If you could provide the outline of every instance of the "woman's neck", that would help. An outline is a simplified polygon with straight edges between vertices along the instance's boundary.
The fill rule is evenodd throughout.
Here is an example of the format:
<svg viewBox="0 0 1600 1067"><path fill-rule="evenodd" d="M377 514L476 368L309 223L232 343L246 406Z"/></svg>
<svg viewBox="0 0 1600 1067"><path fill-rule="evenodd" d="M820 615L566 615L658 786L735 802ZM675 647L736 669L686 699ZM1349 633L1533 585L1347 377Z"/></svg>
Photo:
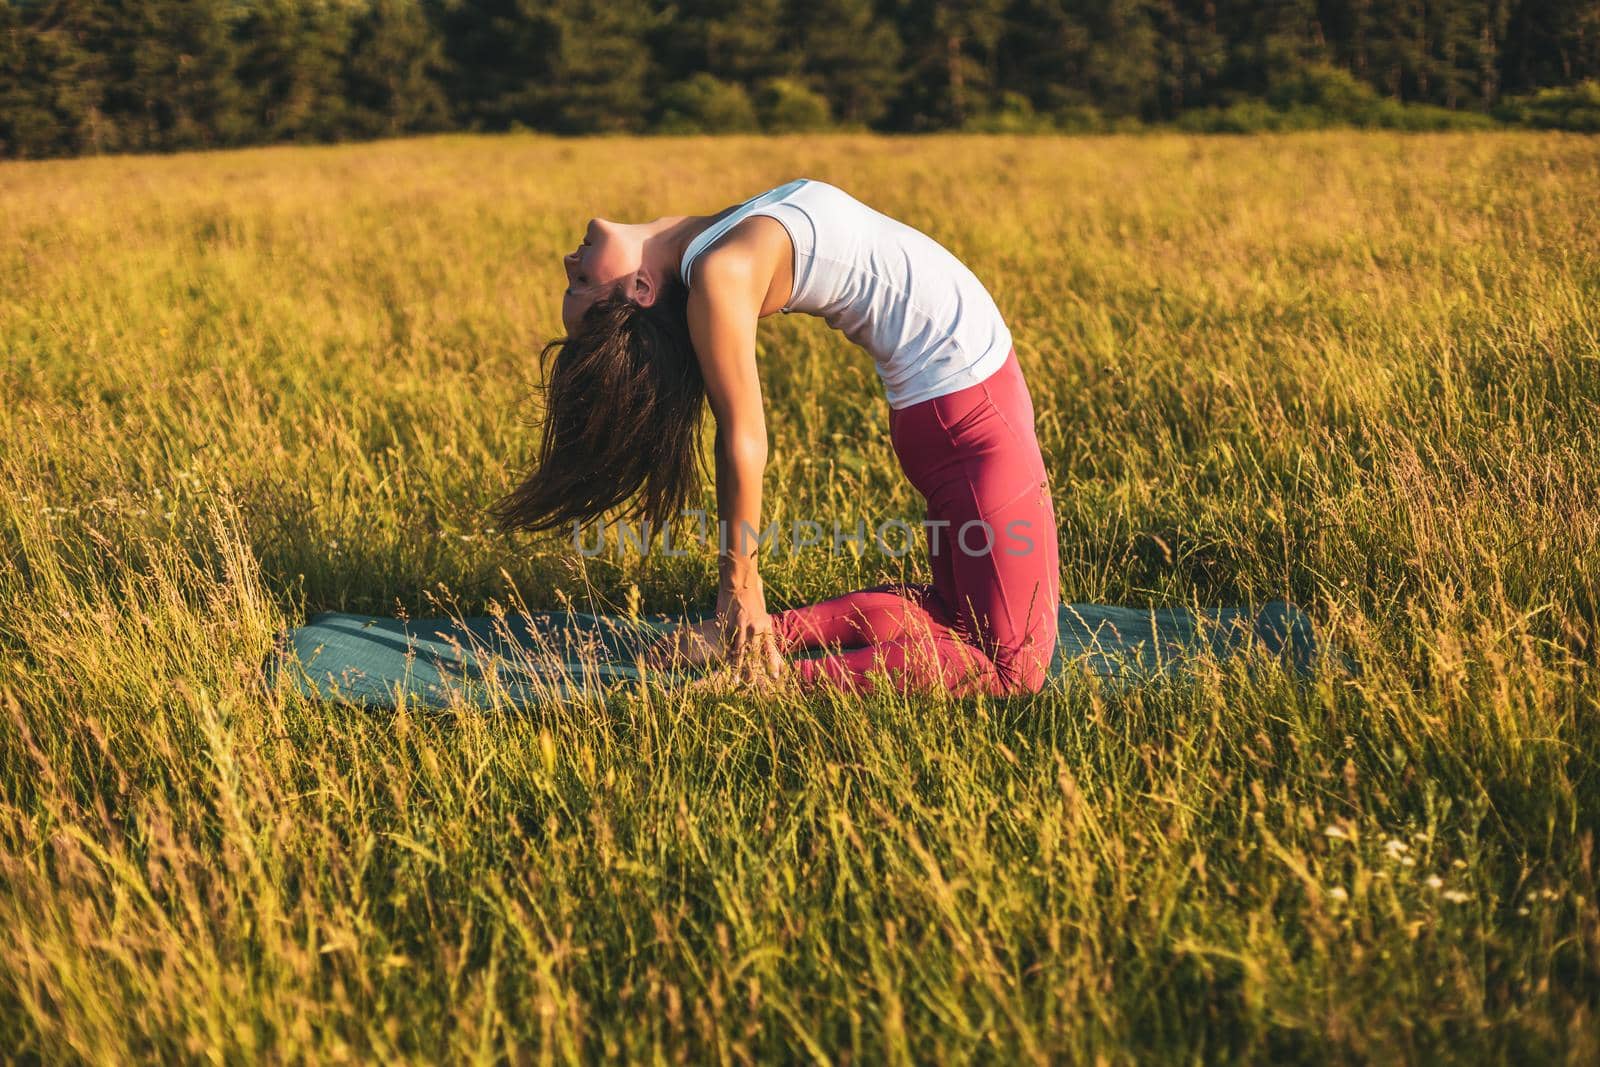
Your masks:
<svg viewBox="0 0 1600 1067"><path fill-rule="evenodd" d="M730 208L712 215L663 217L651 225L656 229L644 242L648 255L657 260L657 269L666 272L681 282L681 263L688 246L702 233L714 223L725 215Z"/></svg>

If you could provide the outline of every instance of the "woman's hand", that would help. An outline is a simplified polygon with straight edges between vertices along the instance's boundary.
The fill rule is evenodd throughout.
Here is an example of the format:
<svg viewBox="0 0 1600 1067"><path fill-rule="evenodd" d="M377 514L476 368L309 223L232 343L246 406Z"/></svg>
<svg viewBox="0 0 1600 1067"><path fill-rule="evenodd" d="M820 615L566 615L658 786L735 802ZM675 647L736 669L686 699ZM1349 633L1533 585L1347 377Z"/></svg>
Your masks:
<svg viewBox="0 0 1600 1067"><path fill-rule="evenodd" d="M759 686L782 678L785 666L764 601L764 589L757 574L736 584L725 574L719 595L716 615L702 622L684 624L659 637L643 654L645 663L652 668L697 667L711 666L726 660L732 669L721 678L707 676L697 688L719 687L734 679Z"/></svg>
<svg viewBox="0 0 1600 1067"><path fill-rule="evenodd" d="M759 576L752 567L744 574L725 572L718 593L717 618L721 625L724 654L746 682L781 678L784 664L764 601L764 589Z"/></svg>

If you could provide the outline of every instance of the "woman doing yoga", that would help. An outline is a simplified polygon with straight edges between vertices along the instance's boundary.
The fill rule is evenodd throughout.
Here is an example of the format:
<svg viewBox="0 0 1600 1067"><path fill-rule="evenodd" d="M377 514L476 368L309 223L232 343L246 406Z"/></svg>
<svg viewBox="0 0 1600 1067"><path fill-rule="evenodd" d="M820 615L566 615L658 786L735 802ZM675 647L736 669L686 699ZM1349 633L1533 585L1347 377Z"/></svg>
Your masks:
<svg viewBox="0 0 1600 1067"><path fill-rule="evenodd" d="M672 216L634 225L592 219L578 248L563 259L569 284L561 308L566 335L547 348L546 414L537 468L495 508L506 529L552 529L594 518L628 501L657 528L684 509L698 487L699 426L705 401L714 413L716 498L722 538L716 616L668 636L657 655L729 656L750 670L780 672L791 652L828 650L790 663L802 687L864 688L879 673L897 688L1002 694L1039 689L1055 647L1059 593L1057 542L1047 475L1035 434L1034 412L1006 324L989 293L968 268L931 238L823 182L799 178L710 216ZM762 486L768 443L755 357L756 321L779 311L818 315L871 355L886 389L892 446L909 481L926 500L931 583L862 589L810 606L768 613L757 561Z"/></svg>

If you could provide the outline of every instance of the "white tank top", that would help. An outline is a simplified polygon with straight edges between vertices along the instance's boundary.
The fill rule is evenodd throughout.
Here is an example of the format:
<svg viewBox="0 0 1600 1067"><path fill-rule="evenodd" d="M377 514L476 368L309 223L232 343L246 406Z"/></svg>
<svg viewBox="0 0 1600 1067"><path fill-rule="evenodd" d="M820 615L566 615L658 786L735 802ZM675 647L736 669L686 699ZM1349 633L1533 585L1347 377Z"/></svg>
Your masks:
<svg viewBox="0 0 1600 1067"><path fill-rule="evenodd" d="M693 262L705 249L744 219L754 215L771 216L786 228L794 249L792 298L782 311L815 314L872 354L891 407L902 408L979 383L1001 368L1012 346L1012 337L991 295L968 268L932 238L869 207L834 186L817 180L797 179L753 197L707 227L686 247L681 264L682 279L689 286Z"/></svg>

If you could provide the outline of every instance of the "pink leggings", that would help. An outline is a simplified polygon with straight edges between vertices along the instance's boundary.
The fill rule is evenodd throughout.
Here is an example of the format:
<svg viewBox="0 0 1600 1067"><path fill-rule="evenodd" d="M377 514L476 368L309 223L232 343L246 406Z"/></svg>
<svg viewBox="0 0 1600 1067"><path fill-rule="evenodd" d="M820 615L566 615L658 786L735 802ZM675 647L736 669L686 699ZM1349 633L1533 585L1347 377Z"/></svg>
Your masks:
<svg viewBox="0 0 1600 1067"><path fill-rule="evenodd" d="M869 674L882 673L897 690L941 688L959 694L1037 691L1043 684L1056 643L1059 578L1057 538L1046 472L1036 437L1032 401L1013 350L999 370L982 382L890 413L891 440L906 476L927 501L927 532L933 576L931 585L885 585L850 593L813 605L771 615L780 650L839 649L825 656L794 661L803 689L827 684L850 692L869 687Z"/></svg>

